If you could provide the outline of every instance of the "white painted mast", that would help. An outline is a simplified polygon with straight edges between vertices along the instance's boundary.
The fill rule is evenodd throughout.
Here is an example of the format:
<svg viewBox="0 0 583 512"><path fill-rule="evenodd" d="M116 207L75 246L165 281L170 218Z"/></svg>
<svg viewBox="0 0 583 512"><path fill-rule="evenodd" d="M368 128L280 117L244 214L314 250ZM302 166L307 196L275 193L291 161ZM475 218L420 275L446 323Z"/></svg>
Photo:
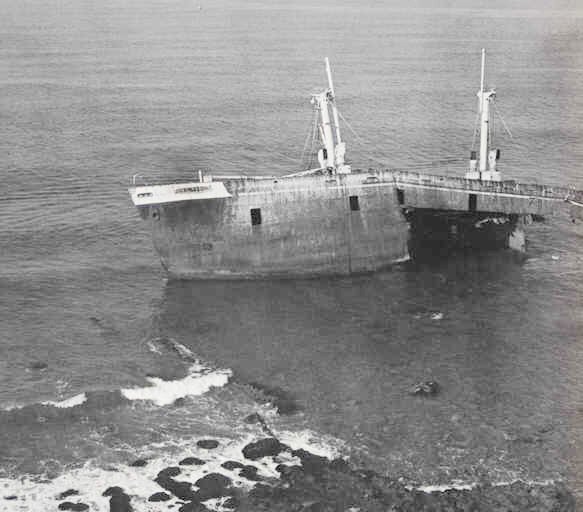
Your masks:
<svg viewBox="0 0 583 512"><path fill-rule="evenodd" d="M331 95L331 102L334 125L335 136L337 145L341 143L340 129L339 122L339 116L337 108L335 102L335 95L332 78L331 69L328 57L325 58L325 59L329 88Z"/></svg>
<svg viewBox="0 0 583 512"><path fill-rule="evenodd" d="M481 68L480 89L477 94L479 101L480 131L479 166L476 173L475 152L472 151L472 155L470 163L470 171L465 175L469 179L475 179L495 181L500 181L500 173L496 171L496 163L498 151L489 149L490 139L490 103L495 99L496 93L493 88L485 92L485 61L486 51L482 47L481 58Z"/></svg>
<svg viewBox="0 0 583 512"><path fill-rule="evenodd" d="M316 104L320 114L319 132L324 148L319 151L318 158L321 166L339 173L350 173L350 166L345 165L344 159L346 148L341 139L339 121L339 114L335 102L335 96L329 59L326 56L325 60L328 83L328 89L318 94L313 95L312 102Z"/></svg>

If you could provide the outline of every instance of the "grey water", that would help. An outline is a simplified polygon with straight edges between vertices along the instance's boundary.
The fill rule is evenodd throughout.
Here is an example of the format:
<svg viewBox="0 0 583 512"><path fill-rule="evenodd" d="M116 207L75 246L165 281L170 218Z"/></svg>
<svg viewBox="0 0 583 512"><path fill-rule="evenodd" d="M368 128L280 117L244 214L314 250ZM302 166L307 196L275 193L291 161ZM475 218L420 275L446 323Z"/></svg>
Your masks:
<svg viewBox="0 0 583 512"><path fill-rule="evenodd" d="M583 232L580 225L557 220L529 226L527 259L505 252L459 255L421 265L409 264L371 275L330 279L244 282L168 282L126 190L132 176L185 174L201 169L218 174L280 174L302 170L302 154L311 124L310 94L325 85L324 56L331 60L339 109L351 126L343 128L350 162L357 167L390 167L463 175L473 136L481 47L488 50L486 82L498 90L497 108L513 136L498 121L494 135L502 151L501 170L506 179L583 188L583 9L575 2L444 2L306 1L82 1L0 0L0 167L2 179L0 242L0 498L18 479L38 477L46 483L84 467L118 469L142 453L153 457L186 447L196 435L240 437L242 418L259 407L251 382L286 390L298 404L299 413L270 417L278 431L305 433L332 445L358 464L419 484L514 480L563 480L583 499ZM176 396L161 385L159 401L130 399L120 390L152 387L152 378L185 383ZM408 394L413 383L435 378L442 392L428 400ZM202 379L228 370L230 382L206 389ZM188 382L194 358L204 363L205 372Z"/></svg>

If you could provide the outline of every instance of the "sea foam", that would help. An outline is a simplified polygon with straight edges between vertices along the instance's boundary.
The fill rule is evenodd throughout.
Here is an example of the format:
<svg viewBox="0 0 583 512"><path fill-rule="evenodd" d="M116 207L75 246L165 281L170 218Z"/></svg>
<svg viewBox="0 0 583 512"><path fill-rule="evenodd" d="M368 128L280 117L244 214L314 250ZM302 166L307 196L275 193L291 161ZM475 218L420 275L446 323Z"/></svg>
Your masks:
<svg viewBox="0 0 583 512"><path fill-rule="evenodd" d="M60 401L45 401L40 403L46 406L51 406L59 408L69 408L77 406L82 404L87 401L87 397L86 393L81 393L70 398Z"/></svg>
<svg viewBox="0 0 583 512"><path fill-rule="evenodd" d="M147 379L151 385L146 387L136 388L127 388L121 390L122 395L129 400L145 400L154 402L158 406L168 405L172 403L176 400L188 396L193 396L202 395L214 387L221 387L227 384L232 374L232 370L224 369L210 370L197 363L190 367L189 375L181 379L170 381L166 381L157 377L148 377Z"/></svg>

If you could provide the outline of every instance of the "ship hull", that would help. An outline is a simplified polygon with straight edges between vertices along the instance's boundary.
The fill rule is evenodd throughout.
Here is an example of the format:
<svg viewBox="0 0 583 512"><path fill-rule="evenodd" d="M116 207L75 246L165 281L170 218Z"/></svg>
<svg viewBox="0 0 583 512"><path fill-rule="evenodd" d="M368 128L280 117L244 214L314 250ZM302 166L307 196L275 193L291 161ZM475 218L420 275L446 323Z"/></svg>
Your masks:
<svg viewBox="0 0 583 512"><path fill-rule="evenodd" d="M377 270L408 258L409 225L399 206L395 190L392 184L364 174L329 176L325 175L263 180L236 179L223 182L231 197L216 199L186 201L140 207L141 215L151 224L154 245L168 274L176 278L221 278L296 277L322 275L340 275Z"/></svg>
<svg viewBox="0 0 583 512"><path fill-rule="evenodd" d="M326 174L264 179L228 179L217 184L211 192L220 197L152 203L138 206L143 218L150 224L155 248L169 277L181 279L236 279L269 277L292 278L372 272L409 259L423 259L442 256L459 249L497 249L511 246L515 249L524 250L521 216L497 213L411 208L404 204L404 194L396 185L394 175L389 171L356 172L331 176ZM205 185L176 184L177 190L203 189Z"/></svg>

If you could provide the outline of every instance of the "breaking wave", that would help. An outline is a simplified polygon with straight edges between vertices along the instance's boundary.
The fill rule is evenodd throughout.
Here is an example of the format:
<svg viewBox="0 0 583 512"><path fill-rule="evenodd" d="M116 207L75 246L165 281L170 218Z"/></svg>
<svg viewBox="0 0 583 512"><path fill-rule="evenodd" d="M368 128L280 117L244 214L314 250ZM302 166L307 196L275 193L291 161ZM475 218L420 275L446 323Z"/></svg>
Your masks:
<svg viewBox="0 0 583 512"><path fill-rule="evenodd" d="M121 390L122 395L129 400L145 400L153 402L159 406L169 405L178 399L188 396L193 396L202 395L214 387L221 387L227 384L232 374L232 370L211 370L195 363L190 369L189 375L181 379L170 381L166 381L157 377L148 377L147 379L151 384L150 386L137 388L127 388Z"/></svg>
<svg viewBox="0 0 583 512"><path fill-rule="evenodd" d="M58 408L69 408L77 406L82 404L87 401L87 397L86 393L81 393L70 398L60 401L45 401L41 404L47 406L52 406Z"/></svg>

